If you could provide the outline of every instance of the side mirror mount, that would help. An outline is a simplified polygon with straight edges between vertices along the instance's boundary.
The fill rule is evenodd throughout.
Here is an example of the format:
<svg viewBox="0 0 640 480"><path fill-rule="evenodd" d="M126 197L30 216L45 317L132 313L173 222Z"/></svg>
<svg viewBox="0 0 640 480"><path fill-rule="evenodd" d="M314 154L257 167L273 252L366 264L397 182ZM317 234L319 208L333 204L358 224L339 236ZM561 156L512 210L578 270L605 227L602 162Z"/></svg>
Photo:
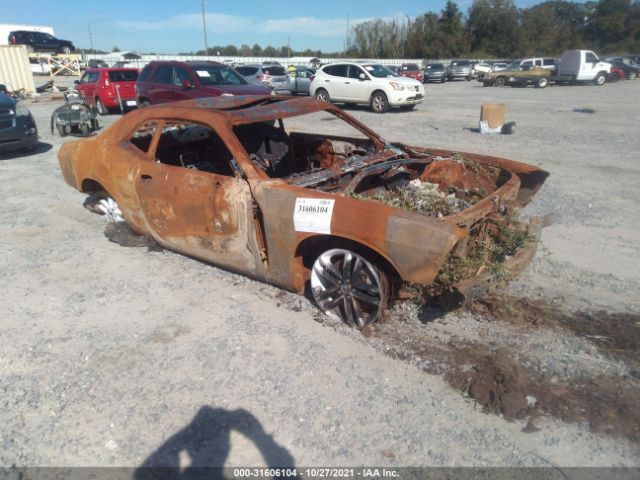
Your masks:
<svg viewBox="0 0 640 480"><path fill-rule="evenodd" d="M367 79L366 75L364 73L360 73L358 78L359 78L360 81L363 81Z"/></svg>
<svg viewBox="0 0 640 480"><path fill-rule="evenodd" d="M188 80L183 80L181 83L183 89L191 89L196 87Z"/></svg>

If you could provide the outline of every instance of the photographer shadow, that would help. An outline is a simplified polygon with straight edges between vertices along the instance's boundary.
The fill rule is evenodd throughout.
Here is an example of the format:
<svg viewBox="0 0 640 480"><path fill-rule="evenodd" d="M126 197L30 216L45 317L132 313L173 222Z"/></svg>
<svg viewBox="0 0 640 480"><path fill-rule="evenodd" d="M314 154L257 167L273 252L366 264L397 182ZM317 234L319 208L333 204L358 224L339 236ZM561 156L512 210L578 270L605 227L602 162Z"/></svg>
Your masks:
<svg viewBox="0 0 640 480"><path fill-rule="evenodd" d="M271 435L267 434L258 420L248 411L241 409L230 411L225 409L203 406L196 414L191 423L171 437L145 460L136 470L133 479L138 480L181 479L225 479L223 468L230 450L230 435L232 430L240 433L253 442L263 457L268 468L295 468L295 460L287 449L277 444ZM188 465L180 465L185 457L189 459Z"/></svg>

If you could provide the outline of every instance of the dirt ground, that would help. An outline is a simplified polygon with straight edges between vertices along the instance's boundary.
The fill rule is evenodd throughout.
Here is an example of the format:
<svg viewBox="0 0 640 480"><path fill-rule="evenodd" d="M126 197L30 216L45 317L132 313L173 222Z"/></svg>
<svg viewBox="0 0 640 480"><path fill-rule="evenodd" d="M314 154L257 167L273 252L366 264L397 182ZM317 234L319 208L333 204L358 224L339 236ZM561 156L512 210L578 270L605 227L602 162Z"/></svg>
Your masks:
<svg viewBox="0 0 640 480"><path fill-rule="evenodd" d="M551 171L551 177L522 215L552 214L555 222L543 231L541 248L527 271L499 295L477 302L470 311L442 312L436 306L398 303L387 320L361 334L322 316L307 299L147 244L125 247L106 238L104 220L81 206L86 197L64 184L55 156L64 139L49 132L49 115L61 102L43 99L28 104L38 121L42 143L34 154L0 156L0 450L0 466L284 465L475 466L640 466L640 217L639 212L640 80L605 85L534 88L483 88L477 81L427 85L426 101L413 111L375 115L360 107L347 110L392 141L490 154L524 161ZM512 135L481 135L475 132L482 102L504 102L508 120L518 123ZM107 126L120 116L101 118Z"/></svg>

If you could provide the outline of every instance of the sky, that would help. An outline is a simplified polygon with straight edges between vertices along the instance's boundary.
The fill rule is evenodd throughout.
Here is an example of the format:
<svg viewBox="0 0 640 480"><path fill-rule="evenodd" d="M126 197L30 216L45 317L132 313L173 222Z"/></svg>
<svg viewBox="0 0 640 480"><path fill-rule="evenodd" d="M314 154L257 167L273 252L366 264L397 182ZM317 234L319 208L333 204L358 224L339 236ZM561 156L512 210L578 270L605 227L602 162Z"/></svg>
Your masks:
<svg viewBox="0 0 640 480"><path fill-rule="evenodd" d="M0 0L2 23L52 26L57 37L72 41L77 48L90 48L89 24L91 29L94 48L110 51L115 45L123 50L171 54L204 49L204 43L200 0L87 0L69 3L63 8L54 7L50 0L27 0L29 8L25 8L25 0ZM239 0L233 1L205 0L208 45L253 45L257 43L264 47L271 45L277 48L290 43L292 50L320 49L324 52L340 51L344 48L347 20L352 25L375 18L387 19L413 17L429 11L440 12L447 0L400 0L325 0L319 1ZM461 0L456 3L465 14L473 0ZM535 0L515 0L518 7L527 7L539 2Z"/></svg>

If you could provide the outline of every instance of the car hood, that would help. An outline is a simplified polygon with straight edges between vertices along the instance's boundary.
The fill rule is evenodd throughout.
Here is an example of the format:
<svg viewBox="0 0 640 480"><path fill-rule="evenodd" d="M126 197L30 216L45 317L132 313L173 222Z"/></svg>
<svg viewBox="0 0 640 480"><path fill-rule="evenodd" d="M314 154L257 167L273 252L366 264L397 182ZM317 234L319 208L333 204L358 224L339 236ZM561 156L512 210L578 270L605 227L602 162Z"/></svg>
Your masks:
<svg viewBox="0 0 640 480"><path fill-rule="evenodd" d="M5 108L11 108L13 109L15 107L16 103L15 99L9 96L2 93L0 93L0 107Z"/></svg>
<svg viewBox="0 0 640 480"><path fill-rule="evenodd" d="M399 76L397 77L387 77L386 80L390 81L394 81L403 85L407 86L411 86L422 85L422 83L410 77Z"/></svg>
<svg viewBox="0 0 640 480"><path fill-rule="evenodd" d="M219 92L235 95L268 95L272 92L264 87L251 84L245 85L232 85L210 86L203 86L201 90L210 92L215 95L221 94Z"/></svg>

